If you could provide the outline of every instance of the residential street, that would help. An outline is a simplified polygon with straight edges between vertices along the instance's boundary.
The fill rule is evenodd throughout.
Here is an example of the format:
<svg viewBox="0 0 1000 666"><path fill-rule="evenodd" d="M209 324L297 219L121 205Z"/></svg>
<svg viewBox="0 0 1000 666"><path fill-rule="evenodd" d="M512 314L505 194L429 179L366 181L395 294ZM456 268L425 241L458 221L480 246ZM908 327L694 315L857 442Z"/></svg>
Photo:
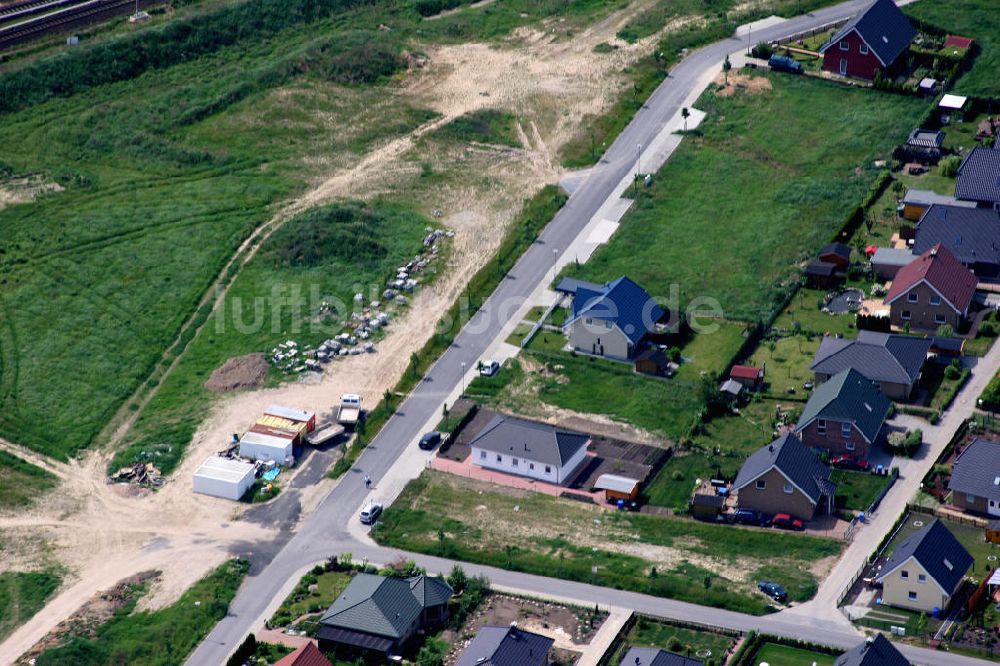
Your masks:
<svg viewBox="0 0 1000 666"><path fill-rule="evenodd" d="M747 41L731 37L694 52L676 66L571 197L482 308L469 321L451 347L445 352L357 461L354 467L300 525L296 534L277 543L249 543L233 554L251 557L251 574L230 606L230 611L186 661L195 666L224 663L230 652L278 606L306 568L335 554L350 552L357 559L388 563L399 555L396 551L377 547L356 533L357 512L367 496L362 480L367 474L387 494L399 486L390 479L416 475L426 459L411 445L440 414L443 402L462 389L464 367L469 373L487 350L497 347L505 338L510 315L533 293L552 279L554 262L577 240L607 203L616 201L636 168L637 146L650 146L681 107L690 104L718 71L724 56L739 50ZM662 617L675 618L741 630L760 629L777 634L844 647L856 644L862 639L834 607L837 595L897 516L956 427L971 413L980 390L1000 365L1000 348L996 348L980 363L952 409L937 428L924 429L929 451L903 467L900 479L869 526L863 529L814 599L800 610L758 617L612 589L464 564L469 574L482 573L499 586L576 601L588 606L597 602ZM866 0L854 0L753 32L752 41L773 39L845 18L866 4ZM986 662L946 653L904 648L904 653L920 665L953 666ZM447 571L455 563L419 555L406 555L431 571ZM398 459L407 471L389 474Z"/></svg>

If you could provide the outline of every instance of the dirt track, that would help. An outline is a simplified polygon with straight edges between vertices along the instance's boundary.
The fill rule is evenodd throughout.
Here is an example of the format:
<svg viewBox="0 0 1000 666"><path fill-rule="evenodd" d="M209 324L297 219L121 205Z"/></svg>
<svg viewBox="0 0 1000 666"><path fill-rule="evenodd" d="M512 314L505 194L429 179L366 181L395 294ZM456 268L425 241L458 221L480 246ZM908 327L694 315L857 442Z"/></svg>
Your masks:
<svg viewBox="0 0 1000 666"><path fill-rule="evenodd" d="M430 335L438 315L459 295L470 275L492 255L524 199L562 174L554 155L573 135L586 115L603 112L623 85L619 72L628 62L650 49L656 37L600 55L592 51L599 42L615 42L614 34L627 17L643 8L641 2L562 43L546 32L521 30L503 45L472 44L426 48L431 65L412 73L399 94L443 114L410 134L385 143L342 171L322 174L315 188L283 207L272 222L280 223L300 211L343 197L365 198L411 190L419 171L418 161L407 158L421 137L462 114L483 107L507 109L519 117L522 149L476 146L457 154L438 155L439 167L483 175L481 179L420 193L425 201L446 212L443 222L456 231L448 269L434 284L417 293L406 315L393 322L377 353L340 359L321 379L288 383L283 387L221 396L198 432L174 478L156 493L106 483L104 473L112 451L94 450L83 461L66 464L37 460L60 477L61 484L26 515L0 515L0 527L6 540L25 545L0 551L0 570L31 569L51 556L70 573L67 581L50 605L0 645L0 661L6 662L19 655L98 592L144 569L162 571L160 581L141 606L154 608L174 601L184 589L226 558L234 544L259 541L274 535L260 526L237 520L241 505L192 494L189 481L195 468L271 403L283 403L328 414L342 392L358 392L370 406L402 376L410 356ZM334 482L326 479L302 498L303 514L309 512ZM0 447L23 451L0 440Z"/></svg>

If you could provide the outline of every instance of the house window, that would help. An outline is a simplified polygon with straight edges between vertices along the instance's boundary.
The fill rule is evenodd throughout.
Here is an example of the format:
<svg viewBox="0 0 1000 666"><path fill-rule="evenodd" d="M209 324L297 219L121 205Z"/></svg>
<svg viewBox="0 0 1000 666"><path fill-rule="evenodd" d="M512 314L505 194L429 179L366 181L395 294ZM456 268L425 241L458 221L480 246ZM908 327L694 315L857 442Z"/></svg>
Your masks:
<svg viewBox="0 0 1000 666"><path fill-rule="evenodd" d="M867 44L862 43L859 50L862 55L867 55L869 52L869 48Z"/></svg>
<svg viewBox="0 0 1000 666"><path fill-rule="evenodd" d="M914 292L910 292L907 296L907 301L910 303L917 303L918 301L918 296L919 295Z"/></svg>
<svg viewBox="0 0 1000 666"><path fill-rule="evenodd" d="M856 449L856 445L853 441L850 441L846 442L845 447L847 451L853 451Z"/></svg>
<svg viewBox="0 0 1000 666"><path fill-rule="evenodd" d="M826 431L826 419L817 419L817 434L825 437Z"/></svg>
<svg viewBox="0 0 1000 666"><path fill-rule="evenodd" d="M945 315L941 314L935 314L935 323L938 324L945 324L947 320L946 319Z"/></svg>
<svg viewBox="0 0 1000 666"><path fill-rule="evenodd" d="M497 454L496 457L496 462L501 463L502 461L502 456L499 454Z"/></svg>
<svg viewBox="0 0 1000 666"><path fill-rule="evenodd" d="M901 313L901 319L906 320L910 320L911 318L911 314L910 310L903 310Z"/></svg>
<svg viewBox="0 0 1000 666"><path fill-rule="evenodd" d="M762 479L758 479L755 484L755 488L758 490L765 490L766 488L766 482Z"/></svg>
<svg viewBox="0 0 1000 666"><path fill-rule="evenodd" d="M926 575L924 574L918 574L918 582L921 583L925 583L926 581Z"/></svg>
<svg viewBox="0 0 1000 666"><path fill-rule="evenodd" d="M908 594L908 599L912 601L918 600L917 599L917 593L914 591L909 591Z"/></svg>
<svg viewBox="0 0 1000 666"><path fill-rule="evenodd" d="M941 303L941 299L939 296L933 295L929 297L929 303L932 305L940 305Z"/></svg>
<svg viewBox="0 0 1000 666"><path fill-rule="evenodd" d="M970 504L974 504L976 501L976 496L970 493L966 495L967 502Z"/></svg>
<svg viewBox="0 0 1000 666"><path fill-rule="evenodd" d="M842 436L848 439L851 435L851 424L846 422L842 424Z"/></svg>
<svg viewBox="0 0 1000 666"><path fill-rule="evenodd" d="M908 579L909 575L907 570L901 570L900 575L901 579Z"/></svg>
<svg viewBox="0 0 1000 666"><path fill-rule="evenodd" d="M793 492L793 488L792 484L786 483L783 487L783 492L786 494L792 494Z"/></svg>
<svg viewBox="0 0 1000 666"><path fill-rule="evenodd" d="M480 454L480 459L485 460L487 457L487 452L485 451L481 451Z"/></svg>
<svg viewBox="0 0 1000 666"><path fill-rule="evenodd" d="M518 467L519 465L519 460L516 458L512 458L512 466L514 467Z"/></svg>
<svg viewBox="0 0 1000 666"><path fill-rule="evenodd" d="M533 470L532 471L536 468L535 467L534 463L529 463L529 470Z"/></svg>
<svg viewBox="0 0 1000 666"><path fill-rule="evenodd" d="M839 45L841 51L849 51L850 47L849 43L845 40L842 40Z"/></svg>
<svg viewBox="0 0 1000 666"><path fill-rule="evenodd" d="M547 465L545 467L545 472L546 474L550 474L552 470L551 471L551 466Z"/></svg>
<svg viewBox="0 0 1000 666"><path fill-rule="evenodd" d="M589 317L587 318L585 318L585 322L588 326L593 324L593 319Z"/></svg>

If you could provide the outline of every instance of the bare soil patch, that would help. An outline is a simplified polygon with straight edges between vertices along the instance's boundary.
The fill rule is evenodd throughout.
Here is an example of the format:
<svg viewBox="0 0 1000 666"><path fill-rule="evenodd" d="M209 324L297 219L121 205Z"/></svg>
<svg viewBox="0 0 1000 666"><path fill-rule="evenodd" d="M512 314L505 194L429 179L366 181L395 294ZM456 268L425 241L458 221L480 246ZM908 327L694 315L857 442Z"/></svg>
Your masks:
<svg viewBox="0 0 1000 666"><path fill-rule="evenodd" d="M720 97L728 97L737 93L754 94L759 94L772 90L772 84L768 78L761 76L753 76L730 71L728 77L728 84L727 86L725 74L719 74L713 81L718 87L714 94Z"/></svg>
<svg viewBox="0 0 1000 666"><path fill-rule="evenodd" d="M10 205L30 202L42 193L63 191L63 187L57 183L46 180L43 175L35 174L10 179L0 183L0 209Z"/></svg>
<svg viewBox="0 0 1000 666"><path fill-rule="evenodd" d="M268 371L268 364L264 353L260 352L245 355L228 359L223 365L216 369L204 384L206 389L218 392L224 392L256 388L262 385Z"/></svg>

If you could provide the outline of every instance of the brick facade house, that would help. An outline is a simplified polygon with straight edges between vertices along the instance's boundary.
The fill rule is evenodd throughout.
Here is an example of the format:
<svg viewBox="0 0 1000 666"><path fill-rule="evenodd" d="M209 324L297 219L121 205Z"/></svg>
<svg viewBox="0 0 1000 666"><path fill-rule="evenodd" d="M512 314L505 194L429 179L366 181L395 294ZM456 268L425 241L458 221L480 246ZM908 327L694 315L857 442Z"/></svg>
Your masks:
<svg viewBox="0 0 1000 666"><path fill-rule="evenodd" d="M795 431L807 447L825 449L834 455L846 454L859 459L867 459L872 448L879 440L891 403L881 392L876 384L852 368L839 373L816 389L805 406Z"/></svg>
<svg viewBox="0 0 1000 666"><path fill-rule="evenodd" d="M891 74L897 67L917 32L892 0L877 0L843 26L820 50L823 56L823 70L844 76L872 80L881 72Z"/></svg>
<svg viewBox="0 0 1000 666"><path fill-rule="evenodd" d="M946 324L957 330L965 324L977 285L977 278L948 249L939 244L926 251L898 272L885 299L885 303L890 308L890 322L893 327L934 332Z"/></svg>

